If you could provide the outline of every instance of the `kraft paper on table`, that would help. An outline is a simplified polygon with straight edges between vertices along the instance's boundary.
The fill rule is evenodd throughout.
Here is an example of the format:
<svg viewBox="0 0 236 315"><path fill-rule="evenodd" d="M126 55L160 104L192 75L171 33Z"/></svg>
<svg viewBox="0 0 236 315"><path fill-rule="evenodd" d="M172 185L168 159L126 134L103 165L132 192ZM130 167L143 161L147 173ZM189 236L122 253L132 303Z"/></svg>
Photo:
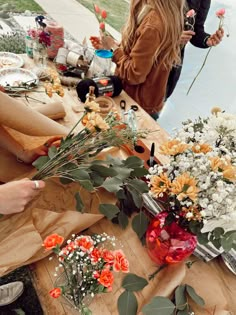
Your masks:
<svg viewBox="0 0 236 315"><path fill-rule="evenodd" d="M43 136L66 135L69 131L65 127L59 124L40 113L34 110L27 106L23 103L13 98L2 92L0 92L0 124L18 131L24 134L32 136Z"/></svg>

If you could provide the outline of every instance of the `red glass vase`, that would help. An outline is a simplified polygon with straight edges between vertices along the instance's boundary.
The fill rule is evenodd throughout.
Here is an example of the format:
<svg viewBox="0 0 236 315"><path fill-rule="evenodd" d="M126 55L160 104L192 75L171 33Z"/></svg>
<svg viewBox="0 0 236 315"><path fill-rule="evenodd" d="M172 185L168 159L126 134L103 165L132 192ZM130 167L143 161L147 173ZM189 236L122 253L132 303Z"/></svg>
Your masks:
<svg viewBox="0 0 236 315"><path fill-rule="evenodd" d="M161 266L168 264L172 264L180 262L184 260L191 255L196 247L197 243L197 237L194 235L188 232L181 227L175 222L173 222L169 225L165 225L165 219L169 213L165 212L161 212L152 220L147 230L146 235L146 242L149 255L154 262Z"/></svg>

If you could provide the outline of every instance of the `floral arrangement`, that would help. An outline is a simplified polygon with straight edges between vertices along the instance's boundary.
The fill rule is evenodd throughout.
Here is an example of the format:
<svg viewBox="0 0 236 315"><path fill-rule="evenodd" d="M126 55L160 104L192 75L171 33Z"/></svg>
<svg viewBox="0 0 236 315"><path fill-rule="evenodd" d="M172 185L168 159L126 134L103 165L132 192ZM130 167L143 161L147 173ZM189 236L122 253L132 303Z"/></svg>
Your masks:
<svg viewBox="0 0 236 315"><path fill-rule="evenodd" d="M60 249L60 246L64 240L61 236L54 234L47 237L44 241L43 245L46 250L52 250L58 256L59 265L56 269L56 277L59 270L62 269L64 278L50 293L53 298L57 298L62 295L77 309L79 309L82 315L87 315L92 314L87 305L88 301L88 298L92 298L97 294L111 292L114 281L114 272L118 272L129 273L129 263L122 250L115 250L115 238L104 233L100 235L99 234L90 236L84 235L72 235L72 239L68 240L66 246Z"/></svg>
<svg viewBox="0 0 236 315"><path fill-rule="evenodd" d="M199 118L197 121L188 121L183 123L183 128L177 132L175 138L162 145L160 148L161 153L169 156L169 163L161 166L157 165L150 169L149 182L150 194L153 198L157 198L159 202L168 213L166 219L166 223L176 222L185 229L197 235L198 241L204 244L210 241L218 248L222 246L225 251L235 248L236 234L236 199L235 201L236 189L236 116L222 112L219 108L214 108L212 116L206 119Z"/></svg>
<svg viewBox="0 0 236 315"><path fill-rule="evenodd" d="M27 31L28 36L36 43L41 45L42 47L46 48L51 45L51 37L49 32L45 31L46 25L44 22L45 17L43 16L38 16L35 18L36 24L36 28L32 28Z"/></svg>
<svg viewBox="0 0 236 315"><path fill-rule="evenodd" d="M58 177L64 185L71 182L77 182L85 189L91 192L96 192L100 187L110 192L119 195L126 180L130 183L125 186L131 189L134 196L136 191L141 189L140 186L143 181L136 179L136 175L143 174L143 162L135 157L131 157L123 161L113 158L107 154L106 160L96 160L95 157L104 149L112 147L119 147L124 145L133 146L138 138L145 136L147 132L132 130L129 125L123 123L116 112L111 112L103 119L99 114L99 105L93 100L87 100L84 107L85 113L64 139L62 139L58 147L54 146L50 147L48 151L48 156L39 157L33 164L38 170L32 179L47 179L53 177ZM111 217L119 212L119 208L112 205L106 205L100 204L99 208L103 214ZM76 193L77 211L83 211L83 202L79 192ZM80 131L75 132L76 127L81 123L85 126L80 126Z"/></svg>
<svg viewBox="0 0 236 315"><path fill-rule="evenodd" d="M208 51L202 65L197 74L193 80L187 92L187 96L188 95L193 85L197 79L205 65L208 57L211 51L211 49L215 46L211 46ZM218 29L219 30L223 27L224 23L225 13L225 9L223 8L221 9L220 9L216 12L216 16L220 19ZM189 13L191 11L190 9Z"/></svg>

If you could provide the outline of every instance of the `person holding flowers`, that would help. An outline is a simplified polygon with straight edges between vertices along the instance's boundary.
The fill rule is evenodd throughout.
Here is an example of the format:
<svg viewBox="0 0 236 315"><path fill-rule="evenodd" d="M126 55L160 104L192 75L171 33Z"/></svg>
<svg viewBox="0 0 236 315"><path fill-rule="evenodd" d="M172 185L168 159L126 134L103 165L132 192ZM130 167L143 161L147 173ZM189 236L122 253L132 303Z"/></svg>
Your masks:
<svg viewBox="0 0 236 315"><path fill-rule="evenodd" d="M142 106L151 116L155 118L164 105L164 100L168 76L173 65L179 64L180 60L180 48L179 44L180 38L183 28L183 10L184 0L152 0L148 1L140 0L136 1L132 0L130 4L130 12L128 20L122 32L122 39L119 46L111 36L107 36L105 32L101 32L101 39L92 36L90 39L95 48L99 48L112 49L114 53L113 60L116 64L116 75L122 79L123 83L123 87L127 94Z"/></svg>
<svg viewBox="0 0 236 315"><path fill-rule="evenodd" d="M196 47L206 49L211 47L216 46L221 42L224 35L224 31L222 27L219 27L214 34L208 34L205 30L204 24L207 18L208 14L210 8L211 0L187 0L186 5L184 9L185 13L185 27L182 33L180 42L181 46L181 57L182 61L180 65L173 67L171 71L168 79L166 95L166 99L170 97L174 91L181 74L182 66L184 58L185 47L189 42ZM220 14L224 13L224 8Z"/></svg>

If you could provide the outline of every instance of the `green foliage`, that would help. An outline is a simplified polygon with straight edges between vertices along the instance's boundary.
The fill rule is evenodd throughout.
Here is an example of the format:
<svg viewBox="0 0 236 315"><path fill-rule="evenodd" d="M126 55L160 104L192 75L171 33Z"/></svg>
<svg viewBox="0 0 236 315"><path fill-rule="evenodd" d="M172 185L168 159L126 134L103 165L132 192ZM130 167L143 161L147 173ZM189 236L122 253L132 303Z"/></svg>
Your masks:
<svg viewBox="0 0 236 315"><path fill-rule="evenodd" d="M145 279L134 274L129 273L125 278L124 278L122 282L122 286L125 290L130 291L139 291L143 289L147 284L148 286L148 281Z"/></svg>
<svg viewBox="0 0 236 315"><path fill-rule="evenodd" d="M188 303L188 297L189 297L197 304L203 307L205 303L203 299L195 292L194 288L186 284L185 285L181 285L176 288L174 295L174 302L167 298L163 297L154 297L149 304L145 305L142 310L142 312L146 315L176 315L174 314L181 315L188 315L191 311L190 305Z"/></svg>
<svg viewBox="0 0 236 315"><path fill-rule="evenodd" d="M136 297L132 292L128 291L124 291L120 296L118 300L118 307L119 315L136 315L137 313L138 304L137 301Z"/></svg>
<svg viewBox="0 0 236 315"><path fill-rule="evenodd" d="M82 212L82 211L84 207L84 205L80 195L78 191L75 195L76 203L76 209L78 212Z"/></svg>
<svg viewBox="0 0 236 315"><path fill-rule="evenodd" d="M114 205L110 204L100 204L99 207L99 211L106 217L110 220L114 218L120 211L118 207Z"/></svg>
<svg viewBox="0 0 236 315"><path fill-rule="evenodd" d="M0 0L0 9L4 9L5 8L12 11L22 13L20 12L24 12L27 10L31 10L29 11L40 13L44 13L43 9L33 0ZM8 4L8 7L6 7L6 4Z"/></svg>
<svg viewBox="0 0 236 315"><path fill-rule="evenodd" d="M154 297L149 304L145 305L142 310L143 314L146 315L172 315L174 314L175 306L168 298L162 297Z"/></svg>
<svg viewBox="0 0 236 315"><path fill-rule="evenodd" d="M19 32L16 32L12 34L4 34L0 35L0 51L10 52L14 53L19 54L25 53L26 50L25 45L25 34L23 34Z"/></svg>
<svg viewBox="0 0 236 315"><path fill-rule="evenodd" d="M149 223L149 220L145 214L141 211L140 210L139 214L138 214L133 218L132 223L133 230L134 230L140 239L142 238L146 231Z"/></svg>

